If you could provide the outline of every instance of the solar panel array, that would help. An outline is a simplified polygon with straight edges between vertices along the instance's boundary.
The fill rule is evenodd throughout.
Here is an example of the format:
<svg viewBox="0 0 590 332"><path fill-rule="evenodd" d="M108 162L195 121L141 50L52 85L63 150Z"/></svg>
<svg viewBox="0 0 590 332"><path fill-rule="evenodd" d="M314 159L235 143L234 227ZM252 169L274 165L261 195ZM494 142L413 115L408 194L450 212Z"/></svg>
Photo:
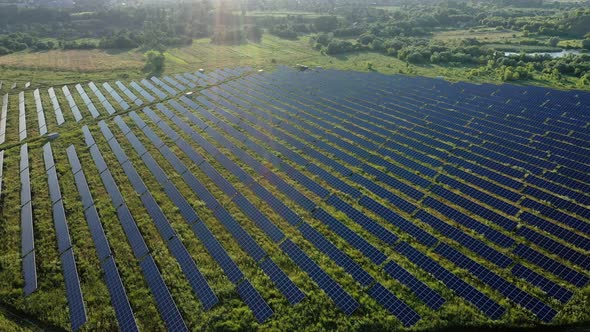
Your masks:
<svg viewBox="0 0 590 332"><path fill-rule="evenodd" d="M505 320L507 310L524 310L530 322L551 323L590 281L590 231L589 118L584 107L585 95L531 88L453 83L425 78L322 70L301 72L282 67L271 73L252 73L250 67L149 78L126 84L115 82L123 97L105 82L108 99L93 82L87 85L108 115L120 114L97 121L101 114L81 84L74 86L91 115L81 129L94 168L86 168L73 145L66 151L85 218L120 330L139 330L119 266L136 263L167 330L188 330L184 307L177 306L175 291L165 277L169 267L161 264L159 255L169 255L205 311L223 303L210 283L211 266L202 272L200 262L210 259L229 287L223 290L223 298L241 301L260 325L281 315L279 301L292 305L325 296L336 309L346 315L372 315L373 308L393 316L400 326L410 327L449 311L451 301L488 320ZM78 330L88 319L66 216L69 201L63 200L51 143L43 145L43 154L58 251L61 260L72 330ZM21 250L25 296L37 289L32 196L27 143L22 145L20 158L21 202ZM97 171L134 258L131 262L119 262L111 249L96 191L85 177ZM148 220L139 219L121 188L131 188ZM47 131L39 90L33 91L41 134ZM19 95L20 140L27 138L23 92ZM209 256L194 257L186 231L201 244ZM83 117L66 85L62 89L77 122ZM59 126L64 120L54 90L48 90ZM151 222L160 246L144 233L145 222ZM302 277L292 278L293 269L301 271L312 284L302 284ZM3 150L0 154L0 198L2 186ZM2 117L6 119L8 96L4 96ZM198 93L178 95L198 87ZM180 233L176 219L185 222ZM97 142L92 132L102 132Z"/></svg>
<svg viewBox="0 0 590 332"><path fill-rule="evenodd" d="M59 126L65 122L65 121L62 110L54 90L52 86L51 88L48 89L48 93L54 110L57 123L58 127Z"/></svg>
<svg viewBox="0 0 590 332"><path fill-rule="evenodd" d="M71 325L73 331L78 331L87 320L86 310L80 285L74 254L67 222L65 210L59 184L56 167L53 156L53 151L50 143L46 143L43 147L43 152L50 196L52 207L53 220L57 239L58 252L61 258L62 268L66 290L66 295L68 303Z"/></svg>

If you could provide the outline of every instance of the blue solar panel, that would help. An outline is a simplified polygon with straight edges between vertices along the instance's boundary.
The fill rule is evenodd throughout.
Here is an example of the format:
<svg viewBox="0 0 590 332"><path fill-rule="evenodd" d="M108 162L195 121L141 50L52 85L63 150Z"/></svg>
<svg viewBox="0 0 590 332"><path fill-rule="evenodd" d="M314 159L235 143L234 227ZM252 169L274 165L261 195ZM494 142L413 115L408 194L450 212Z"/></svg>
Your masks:
<svg viewBox="0 0 590 332"><path fill-rule="evenodd" d="M442 267L436 261L420 252L408 244L404 242L395 248L396 251L410 259L412 262L433 275L451 289L483 312L488 317L495 320L499 319L503 316L505 309L469 284L458 278L458 277Z"/></svg>
<svg viewBox="0 0 590 332"><path fill-rule="evenodd" d="M544 255L539 252L524 245L520 244L513 250L514 254L526 260L539 266L549 272L574 285L578 287L584 287L590 280L587 276L575 271L568 267Z"/></svg>
<svg viewBox="0 0 590 332"><path fill-rule="evenodd" d="M55 167L53 167L47 171L48 185L51 203L54 204L58 201L61 200L62 196L59 185L56 171ZM30 197L29 195L29 199L30 201Z"/></svg>
<svg viewBox="0 0 590 332"><path fill-rule="evenodd" d="M436 238L412 223L404 219L396 213L370 198L364 195L359 201L359 204L372 211L394 226L411 235L421 243L427 246L434 246L438 241Z"/></svg>
<svg viewBox="0 0 590 332"><path fill-rule="evenodd" d="M240 296L252 311L256 320L260 323L264 322L274 314L272 310L248 280L245 280L239 284L237 288L238 293Z"/></svg>
<svg viewBox="0 0 590 332"><path fill-rule="evenodd" d="M122 331L139 331L135 318L117 268L113 257L108 258L100 264L105 273L104 278L111 297L111 302L113 306L118 323L119 329Z"/></svg>
<svg viewBox="0 0 590 332"><path fill-rule="evenodd" d="M286 206L283 202L278 199L270 192L260 185L260 184L256 182L251 185L251 189L256 195L258 197L266 201L273 210L292 225L297 225L301 222L301 218L294 212Z"/></svg>
<svg viewBox="0 0 590 332"><path fill-rule="evenodd" d="M360 251L373 262L378 265L384 262L388 257L355 232L351 230L342 223L322 209L318 208L313 213L313 217L319 220L331 229L332 231L340 236L352 246Z"/></svg>
<svg viewBox="0 0 590 332"><path fill-rule="evenodd" d="M140 263L143 273L153 296L154 296L158 310L166 326L169 331L188 331L188 330L168 289L152 257L148 255Z"/></svg>
<svg viewBox="0 0 590 332"><path fill-rule="evenodd" d="M353 208L353 207L336 196L333 195L325 202L333 206L337 209L343 212L352 220L360 225L365 229L384 242L392 246L399 239L394 234L382 226L359 211Z"/></svg>
<svg viewBox="0 0 590 332"><path fill-rule="evenodd" d="M527 227L522 227L517 231L517 235L523 236L529 241L545 249L546 250L555 254L562 258L582 267L587 270L590 269L590 257L572 249L548 237L538 233Z"/></svg>
<svg viewBox="0 0 590 332"><path fill-rule="evenodd" d="M512 264L512 260L498 251L490 247L482 241L474 238L464 233L460 230L444 222L430 214L422 210L416 214L416 218L417 218L428 224L443 235L455 241L464 247L478 254L493 263L502 268L504 268Z"/></svg>
<svg viewBox="0 0 590 332"><path fill-rule="evenodd" d="M555 283L541 275L523 266L524 265L516 264L512 269L512 274L523 279L540 288L548 294L563 303L567 303L571 297L572 297L573 293L565 288Z"/></svg>
<svg viewBox="0 0 590 332"><path fill-rule="evenodd" d="M126 205L122 205L117 209L117 213L121 226L122 226L136 258L140 259L141 258L149 253L149 251L139 230L135 221Z"/></svg>
<svg viewBox="0 0 590 332"><path fill-rule="evenodd" d="M21 256L24 256L34 250L34 235L32 213L32 203L28 200L21 208Z"/></svg>
<svg viewBox="0 0 590 332"><path fill-rule="evenodd" d="M299 226L299 230L302 234L304 238L311 242L314 246L331 258L336 264L340 266L358 282L362 285L366 286L373 282L374 279L358 264L348 256L340 250L320 233L308 224L304 222Z"/></svg>
<svg viewBox="0 0 590 332"><path fill-rule="evenodd" d="M74 255L72 249L71 249L64 252L61 256L61 260L66 290L66 296L68 303L70 317L71 327L73 331L78 331L87 320L86 311L80 286L80 281L78 277Z"/></svg>
<svg viewBox="0 0 590 332"><path fill-rule="evenodd" d="M218 303L218 299L199 270L196 264L179 238L175 237L171 241L167 242L171 252L175 257L194 291L199 298L205 310L211 309L214 305Z"/></svg>
<svg viewBox="0 0 590 332"><path fill-rule="evenodd" d="M421 318L412 308L408 306L387 289L379 283L377 283L368 290L368 294L372 297L392 314L398 318L402 323L406 327L412 326L418 322Z"/></svg>
<svg viewBox="0 0 590 332"><path fill-rule="evenodd" d="M403 211L407 213L411 213L416 209L415 205L409 202L401 197L386 189L374 183L373 181L355 173L349 178L353 181L359 184L376 195L380 197L385 199L393 205ZM363 197L361 200L365 199Z"/></svg>
<svg viewBox="0 0 590 332"><path fill-rule="evenodd" d="M22 258L23 273L24 285L24 296L28 296L32 294L37 288L37 276L35 256L35 251L30 252Z"/></svg>
<svg viewBox="0 0 590 332"><path fill-rule="evenodd" d="M389 261L383 268L389 275L412 290L417 297L433 310L437 310L447 301L441 296L402 267L397 264L393 261Z"/></svg>
<svg viewBox="0 0 590 332"><path fill-rule="evenodd" d="M291 304L296 304L302 301L305 297L305 295L274 262L270 258L262 261L259 265L264 272L268 275L275 285L279 288L281 292L287 299Z"/></svg>
<svg viewBox="0 0 590 332"><path fill-rule="evenodd" d="M192 225L192 229L199 238L209 253L218 263L222 268L229 279L232 283L236 284L243 278L243 274L229 256L225 250L202 221L199 221Z"/></svg>
<svg viewBox="0 0 590 332"><path fill-rule="evenodd" d="M62 200L52 205L52 210L54 225L56 232L57 241L58 245L58 252L62 253L68 249L72 246L68 227L66 219L65 211Z"/></svg>
<svg viewBox="0 0 590 332"><path fill-rule="evenodd" d="M453 262L459 266L468 270L476 276L483 282L495 289L514 302L533 312L538 318L545 322L550 322L555 316L557 312L549 306L527 293L523 291L491 271L487 269L451 247L445 244L441 244L434 250L439 254Z"/></svg>
<svg viewBox="0 0 590 332"><path fill-rule="evenodd" d="M283 232L275 225L263 214L246 198L242 194L238 194L232 199L244 213L247 216L261 229L271 238L273 242L277 243L281 241L285 236Z"/></svg>
<svg viewBox="0 0 590 332"><path fill-rule="evenodd" d="M245 251L257 262L267 256L266 252L259 245L235 220L224 208L220 207L214 213L215 216L233 236L241 247Z"/></svg>
<svg viewBox="0 0 590 332"><path fill-rule="evenodd" d="M161 236L166 242L175 236L175 232L158 204L153 197L150 192L146 192L140 197L143 204L153 221Z"/></svg>
<svg viewBox="0 0 590 332"><path fill-rule="evenodd" d="M279 245L283 251L303 270L315 281L318 285L335 303L345 314L350 315L359 307L359 303L353 298L337 283L311 259L296 245L288 239Z"/></svg>

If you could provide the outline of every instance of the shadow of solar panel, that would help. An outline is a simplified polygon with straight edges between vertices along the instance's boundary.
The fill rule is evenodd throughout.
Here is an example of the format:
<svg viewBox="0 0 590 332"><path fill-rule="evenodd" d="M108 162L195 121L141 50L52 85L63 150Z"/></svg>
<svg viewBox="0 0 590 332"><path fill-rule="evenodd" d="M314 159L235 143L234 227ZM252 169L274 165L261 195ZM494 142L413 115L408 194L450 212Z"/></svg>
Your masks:
<svg viewBox="0 0 590 332"><path fill-rule="evenodd" d="M521 244L520 244L513 250L514 254L532 263L537 265L545 270L578 287L584 287L590 280L587 276L577 272L566 266L544 255L533 249Z"/></svg>
<svg viewBox="0 0 590 332"><path fill-rule="evenodd" d="M55 227L59 253L62 253L68 249L72 246L64 208L63 204L61 201L55 204L54 204L52 208L53 212L53 216L54 226Z"/></svg>
<svg viewBox="0 0 590 332"><path fill-rule="evenodd" d="M288 239L279 245L283 251L303 270L307 273L326 294L335 302L336 306L342 310L345 314L350 315L359 307L359 303L347 293L343 290L341 286L337 283L311 259L296 245Z"/></svg>
<svg viewBox="0 0 590 332"><path fill-rule="evenodd" d="M538 287L544 291L550 296L556 299L565 304L572 297L573 293L565 288L562 287L541 275L523 266L524 265L517 264L511 270L513 275L523 279Z"/></svg>
<svg viewBox="0 0 590 332"><path fill-rule="evenodd" d="M148 255L140 263L143 273L153 296L154 296L158 310L166 326L169 331L188 331L188 330L168 289L152 257Z"/></svg>
<svg viewBox="0 0 590 332"><path fill-rule="evenodd" d="M387 289L379 283L377 283L368 290L368 294L372 297L389 312L400 320L405 327L410 327L417 323L421 318L412 308L408 306Z"/></svg>
<svg viewBox="0 0 590 332"><path fill-rule="evenodd" d="M460 279L455 275L445 269L432 259L403 241L395 250L406 257L415 264L426 271L430 273L459 295L479 309L488 317L494 320L500 319L506 310L469 284Z"/></svg>
<svg viewBox="0 0 590 332"><path fill-rule="evenodd" d="M111 302L113 306L118 323L119 329L122 331L139 331L135 319L133 312L128 299L113 257L110 257L101 263L102 268L105 274L104 278L111 298Z"/></svg>
<svg viewBox="0 0 590 332"><path fill-rule="evenodd" d="M382 264L387 258L387 256L376 248L362 237L347 227L346 226L324 210L320 208L313 212L313 217L319 220L331 229L335 233L349 243L352 247L356 248L374 263L378 265Z"/></svg>
<svg viewBox="0 0 590 332"><path fill-rule="evenodd" d="M65 251L61 256L61 260L64 277L64 280L66 288L66 298L67 298L70 316L71 327L73 331L78 331L87 320L86 311L83 299L74 256L72 249Z"/></svg>
<svg viewBox="0 0 590 332"><path fill-rule="evenodd" d="M402 267L397 264L393 261L389 261L383 268L389 275L412 290L415 295L429 307L434 310L437 310L447 301L435 291L430 288L425 284L415 277Z"/></svg>
<svg viewBox="0 0 590 332"><path fill-rule="evenodd" d="M241 194L237 194L233 199L233 200L246 216L247 216L261 229L270 237L273 242L277 243L281 241L285 236L281 230L274 224L263 214L246 198Z"/></svg>
<svg viewBox="0 0 590 332"><path fill-rule="evenodd" d="M264 322L273 315L273 311L250 283L248 280L245 280L237 286L237 291L240 296L252 311L256 320L260 323Z"/></svg>
<svg viewBox="0 0 590 332"><path fill-rule="evenodd" d="M451 247L445 244L441 244L434 250L439 254L453 262L459 266L468 270L476 276L483 282L495 289L514 302L533 312L541 321L549 322L554 318L557 312L549 306L527 293L523 291L491 271L487 269Z"/></svg>
<svg viewBox="0 0 590 332"><path fill-rule="evenodd" d="M24 283L24 296L28 296L32 294L37 288L37 275L36 266L35 251L30 252L22 258L23 273Z"/></svg>
<svg viewBox="0 0 590 332"><path fill-rule="evenodd" d="M242 273L234 262L230 258L225 250L201 220L192 225L192 228L194 232L199 238L211 256L214 258L224 271L229 280L233 283L236 284L244 277Z"/></svg>
<svg viewBox="0 0 590 332"><path fill-rule="evenodd" d="M331 258L334 262L340 266L358 282L362 285L367 286L375 280L353 260L337 248L334 244L329 241L320 233L308 224L304 222L298 228L304 238L311 242L317 248Z"/></svg>
<svg viewBox="0 0 590 332"><path fill-rule="evenodd" d="M218 299L199 270L196 264L180 240L175 236L168 244L171 251L178 261L193 290L203 305L205 310L209 310L218 303Z"/></svg>

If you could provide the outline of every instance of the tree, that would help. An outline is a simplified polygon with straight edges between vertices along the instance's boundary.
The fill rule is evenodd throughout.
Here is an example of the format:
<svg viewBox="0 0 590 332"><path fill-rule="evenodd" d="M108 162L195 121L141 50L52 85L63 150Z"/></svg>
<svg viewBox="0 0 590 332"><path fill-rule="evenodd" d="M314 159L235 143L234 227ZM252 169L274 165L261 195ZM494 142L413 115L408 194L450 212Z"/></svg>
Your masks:
<svg viewBox="0 0 590 332"><path fill-rule="evenodd" d="M549 40L549 45L553 47L556 47L558 44L560 40L560 38L558 37L551 37Z"/></svg>
<svg viewBox="0 0 590 332"><path fill-rule="evenodd" d="M335 16L324 16L316 18L314 25L316 29L317 30L323 32L330 32L334 30L338 27L338 18Z"/></svg>
<svg viewBox="0 0 590 332"><path fill-rule="evenodd" d="M143 69L144 72L148 74L148 77L161 75L164 70L165 62L165 57L163 52L159 52L154 50L151 50L145 53L146 59L146 63Z"/></svg>

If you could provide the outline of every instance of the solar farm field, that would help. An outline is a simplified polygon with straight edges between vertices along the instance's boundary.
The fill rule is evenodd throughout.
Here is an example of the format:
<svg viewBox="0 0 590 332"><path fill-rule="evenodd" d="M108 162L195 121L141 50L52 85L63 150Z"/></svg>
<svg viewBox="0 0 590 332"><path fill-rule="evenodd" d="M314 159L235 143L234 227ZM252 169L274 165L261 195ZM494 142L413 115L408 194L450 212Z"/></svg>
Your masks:
<svg viewBox="0 0 590 332"><path fill-rule="evenodd" d="M297 71L283 66L267 74L248 67L182 74L125 82L96 82L10 92L0 100L0 306L34 319L38 327L79 331L109 330L152 331L277 329L282 330L419 330L477 326L558 326L590 323L589 295L590 245L590 97L588 93L509 85L479 85L419 77L326 70Z"/></svg>

